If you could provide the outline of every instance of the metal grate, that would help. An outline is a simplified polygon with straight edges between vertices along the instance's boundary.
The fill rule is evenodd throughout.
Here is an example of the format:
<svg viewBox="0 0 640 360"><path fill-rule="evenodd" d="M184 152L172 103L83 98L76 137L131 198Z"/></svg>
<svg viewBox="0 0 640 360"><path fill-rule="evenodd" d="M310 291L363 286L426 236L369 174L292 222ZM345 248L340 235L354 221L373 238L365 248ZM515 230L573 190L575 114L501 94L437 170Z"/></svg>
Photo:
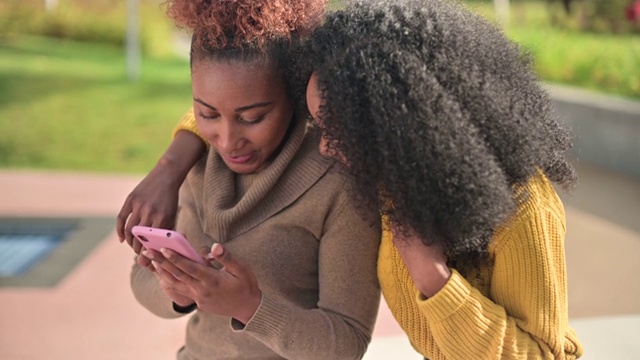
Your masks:
<svg viewBox="0 0 640 360"><path fill-rule="evenodd" d="M58 246L62 236L40 235L0 235L0 276L15 276L20 275L36 264Z"/></svg>
<svg viewBox="0 0 640 360"><path fill-rule="evenodd" d="M47 257L62 241L68 232L75 227L70 224L32 223L19 223L3 224L0 228L0 276L4 277L21 275Z"/></svg>

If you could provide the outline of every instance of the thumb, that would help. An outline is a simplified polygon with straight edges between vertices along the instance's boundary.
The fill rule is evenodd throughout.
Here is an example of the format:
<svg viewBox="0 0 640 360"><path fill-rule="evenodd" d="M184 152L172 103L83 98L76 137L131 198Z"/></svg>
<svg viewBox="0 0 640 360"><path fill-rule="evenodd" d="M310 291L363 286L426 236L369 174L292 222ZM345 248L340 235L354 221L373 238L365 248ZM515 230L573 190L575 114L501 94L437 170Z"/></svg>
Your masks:
<svg viewBox="0 0 640 360"><path fill-rule="evenodd" d="M224 270L229 273L237 277L244 273L244 265L237 261L233 255L219 243L214 243L211 248L211 257L219 263L223 267L219 270Z"/></svg>

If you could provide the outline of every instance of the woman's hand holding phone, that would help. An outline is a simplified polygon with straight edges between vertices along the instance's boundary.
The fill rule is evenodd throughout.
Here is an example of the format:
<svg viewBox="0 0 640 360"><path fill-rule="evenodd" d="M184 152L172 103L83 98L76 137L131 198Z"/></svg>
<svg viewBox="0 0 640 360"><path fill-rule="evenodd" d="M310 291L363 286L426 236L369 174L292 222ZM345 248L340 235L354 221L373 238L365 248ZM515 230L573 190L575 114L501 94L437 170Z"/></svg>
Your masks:
<svg viewBox="0 0 640 360"><path fill-rule="evenodd" d="M149 250L145 249L137 258L138 265L146 268L156 276L160 286L170 299L179 306L183 307L187 307L195 303L193 299L175 290L172 285L175 281L172 275L161 266L159 264L166 262L162 254L153 250Z"/></svg>
<svg viewBox="0 0 640 360"><path fill-rule="evenodd" d="M143 226L134 226L131 231L137 240L145 249L137 260L139 265L146 268L155 274L159 282L161 287L170 298L178 305L184 307L194 304L194 300L176 291L171 285L173 281L170 274L157 264L164 262L164 258L160 251L166 248L174 251L185 258L203 265L206 263L202 255L196 251L182 234L178 232L170 230Z"/></svg>
<svg viewBox="0 0 640 360"><path fill-rule="evenodd" d="M245 324L252 318L262 302L262 293L258 285L257 279L249 266L239 261L220 244L215 243L206 259L218 261L222 266L220 270L190 261L171 250L166 248L161 249L159 254L146 251L142 255L149 255L155 266L157 276L165 292L180 306L187 306L193 303L185 304L175 301L177 299L185 303L185 299L193 299L200 310L223 316L229 316Z"/></svg>

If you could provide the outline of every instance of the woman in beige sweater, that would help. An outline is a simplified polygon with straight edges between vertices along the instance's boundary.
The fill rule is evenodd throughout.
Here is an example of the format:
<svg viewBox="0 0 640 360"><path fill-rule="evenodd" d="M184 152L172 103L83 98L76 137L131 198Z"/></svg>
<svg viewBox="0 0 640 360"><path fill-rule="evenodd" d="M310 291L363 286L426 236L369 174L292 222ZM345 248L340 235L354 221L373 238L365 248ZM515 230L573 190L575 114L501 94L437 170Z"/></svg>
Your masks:
<svg viewBox="0 0 640 360"><path fill-rule="evenodd" d="M289 94L292 82L283 69L295 36L316 21L322 13L297 9L294 16L268 1L264 1L259 13L253 12L256 2L171 1L169 12L179 25L186 26L194 32L191 59L194 110L197 130L209 146L188 174L180 192L176 229L185 234L194 247L213 248L208 256L223 268L197 264L169 250L140 252L131 274L131 285L136 299L152 313L167 319L191 314L186 333L186 344L179 352L178 359L360 359L369 343L379 303L379 290L375 272L380 233L379 219L374 211L356 209L350 196L351 186L336 168L334 161L321 156L318 150L319 137L297 110ZM295 2L296 6L313 8L318 2Z"/></svg>

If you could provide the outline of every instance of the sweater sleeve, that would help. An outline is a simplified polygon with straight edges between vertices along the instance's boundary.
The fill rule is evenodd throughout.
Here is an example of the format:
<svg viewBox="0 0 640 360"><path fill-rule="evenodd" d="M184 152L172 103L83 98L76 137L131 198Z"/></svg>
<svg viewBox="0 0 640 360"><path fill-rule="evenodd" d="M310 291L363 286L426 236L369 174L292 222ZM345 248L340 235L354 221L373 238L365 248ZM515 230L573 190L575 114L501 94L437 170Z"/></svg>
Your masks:
<svg viewBox="0 0 640 360"><path fill-rule="evenodd" d="M380 239L380 220L363 220L345 193L342 204L328 216L325 225L325 230L319 244L319 299L316 309L303 309L270 297L264 293L262 304L254 316L243 330L260 340L284 358L293 359L362 359L370 341L380 301L380 292L375 270Z"/></svg>
<svg viewBox="0 0 640 360"><path fill-rule="evenodd" d="M195 134L202 139L203 139L202 134L199 132L193 109L192 107L184 114L175 127L172 134L173 134L174 138L177 132L182 130L191 132ZM203 140L207 145L208 146L207 142Z"/></svg>
<svg viewBox="0 0 640 360"><path fill-rule="evenodd" d="M502 359L525 358L550 359L575 359L581 355L582 349L568 323L564 245L565 225L564 212L555 192L545 179L543 185L530 191L530 199L520 207L513 219L497 233L490 250L494 258L488 294L484 295L453 268L451 277L443 289L429 299L425 299L416 289L399 257L401 268L397 274L406 280L397 289L400 293L392 300L397 318L417 350L430 359Z"/></svg>

